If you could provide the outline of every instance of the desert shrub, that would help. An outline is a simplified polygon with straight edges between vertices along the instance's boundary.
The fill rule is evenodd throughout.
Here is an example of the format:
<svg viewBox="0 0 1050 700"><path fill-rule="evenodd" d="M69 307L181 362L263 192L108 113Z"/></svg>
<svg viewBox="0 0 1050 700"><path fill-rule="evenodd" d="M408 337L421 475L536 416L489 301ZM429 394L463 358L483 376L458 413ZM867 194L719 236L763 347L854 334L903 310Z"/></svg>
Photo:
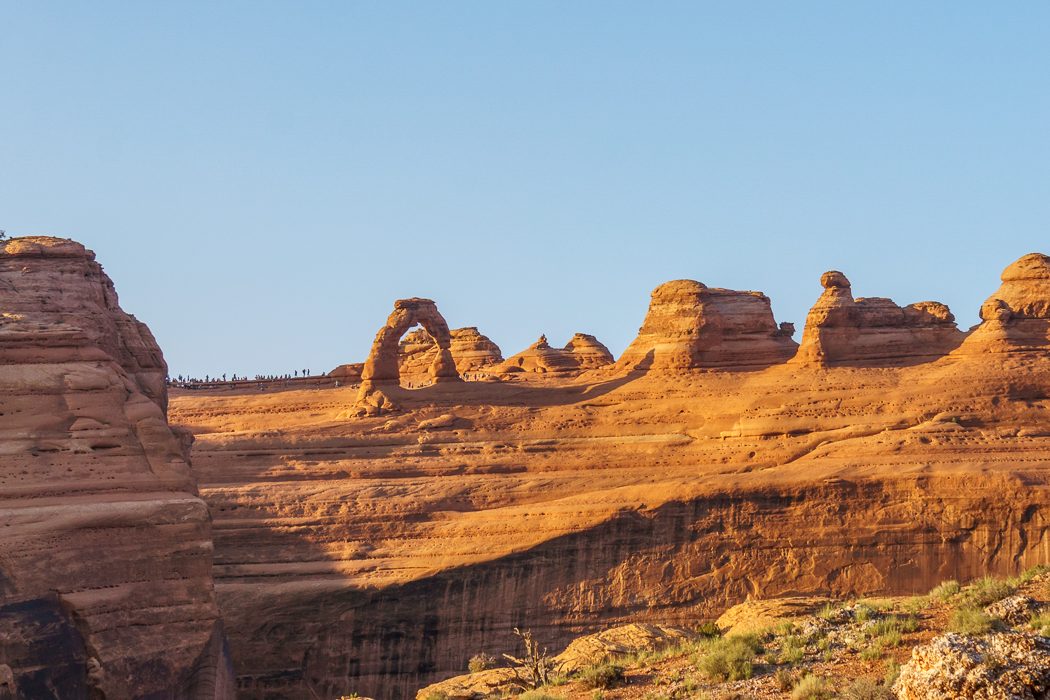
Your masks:
<svg viewBox="0 0 1050 700"><path fill-rule="evenodd" d="M790 621L782 621L775 626L772 631L775 636L785 636L793 634L795 630L795 625Z"/></svg>
<svg viewBox="0 0 1050 700"><path fill-rule="evenodd" d="M890 638L897 640L893 644L884 644L884 646L896 646L900 644L902 634L909 632L914 632L918 627L918 620L912 616L901 616L891 615L879 620L869 627L866 631L869 637L889 640Z"/></svg>
<svg viewBox="0 0 1050 700"><path fill-rule="evenodd" d="M1032 617L1028 623L1035 633L1045 637L1050 637L1050 611L1046 612L1042 612Z"/></svg>
<svg viewBox="0 0 1050 700"><path fill-rule="evenodd" d="M929 597L940 602L944 602L959 593L961 589L959 582L955 580L945 580L929 592Z"/></svg>
<svg viewBox="0 0 1050 700"><path fill-rule="evenodd" d="M902 603L901 608L907 613L914 615L924 610L929 607L931 600L930 596L913 596Z"/></svg>
<svg viewBox="0 0 1050 700"><path fill-rule="evenodd" d="M792 691L791 696L792 700L830 700L835 695L830 685L824 678L813 675L805 675L798 683Z"/></svg>
<svg viewBox="0 0 1050 700"><path fill-rule="evenodd" d="M878 640L874 640L866 647L860 651L859 658L866 661L872 661L882 658L884 652L884 648Z"/></svg>
<svg viewBox="0 0 1050 700"><path fill-rule="evenodd" d="M624 681L624 669L620 666L609 663L604 663L588 667L579 672L578 679L583 687L589 689L607 689L616 687Z"/></svg>
<svg viewBox="0 0 1050 700"><path fill-rule="evenodd" d="M494 656L481 652L471 657L468 662L468 671L471 673L476 673L493 668L497 665L497 660Z"/></svg>
<svg viewBox="0 0 1050 700"><path fill-rule="evenodd" d="M862 603L858 603L854 608L854 619L858 622L865 622L873 618L876 612L874 608L869 605Z"/></svg>
<svg viewBox="0 0 1050 700"><path fill-rule="evenodd" d="M955 610L950 619L948 627L949 631L966 635L977 635L989 632L993 628L994 619L983 611L973 607L962 607Z"/></svg>
<svg viewBox="0 0 1050 700"><path fill-rule="evenodd" d="M799 663L805 657L805 643L803 639L795 634L784 638L778 659L779 663L786 664L792 664Z"/></svg>
<svg viewBox="0 0 1050 700"><path fill-rule="evenodd" d="M875 641L884 649L890 648L894 648L900 645L902 641L902 636L900 632L894 628L878 636Z"/></svg>
<svg viewBox="0 0 1050 700"><path fill-rule="evenodd" d="M549 694L541 690L530 690L517 696L517 700L566 700L561 696L557 696Z"/></svg>
<svg viewBox="0 0 1050 700"><path fill-rule="evenodd" d="M721 631L715 622L707 621L699 625L696 630L697 634L704 637L716 637L721 636Z"/></svg>
<svg viewBox="0 0 1050 700"><path fill-rule="evenodd" d="M896 660L891 660L887 665L883 681L883 685L888 688L893 686L900 674L901 670L901 666Z"/></svg>
<svg viewBox="0 0 1050 700"><path fill-rule="evenodd" d="M591 696L591 700L605 700L605 693L601 690L594 690Z"/></svg>
<svg viewBox="0 0 1050 700"><path fill-rule="evenodd" d="M998 601L1010 595L1016 590L1016 586L1006 581L992 577L984 577L973 582L964 588L961 597L964 606L977 607L982 607Z"/></svg>
<svg viewBox="0 0 1050 700"><path fill-rule="evenodd" d="M894 700L895 696L888 688L871 679L857 679L852 683L843 691L837 696L842 700Z"/></svg>
<svg viewBox="0 0 1050 700"><path fill-rule="evenodd" d="M1050 572L1050 566L1044 565L1037 565L1025 570L1019 577L1021 583L1028 583L1037 577L1045 573Z"/></svg>
<svg viewBox="0 0 1050 700"><path fill-rule="evenodd" d="M749 679L753 673L753 661L761 647L756 637L749 635L744 636L732 636L713 640L702 651L697 663L698 669L709 679L722 682Z"/></svg>
<svg viewBox="0 0 1050 700"><path fill-rule="evenodd" d="M778 689L782 692L786 692L792 690L796 682L796 675L786 668L778 668L774 675L774 681Z"/></svg>
<svg viewBox="0 0 1050 700"><path fill-rule="evenodd" d="M826 603L816 615L821 619L827 621L831 621L836 619L841 608L841 606L830 603Z"/></svg>

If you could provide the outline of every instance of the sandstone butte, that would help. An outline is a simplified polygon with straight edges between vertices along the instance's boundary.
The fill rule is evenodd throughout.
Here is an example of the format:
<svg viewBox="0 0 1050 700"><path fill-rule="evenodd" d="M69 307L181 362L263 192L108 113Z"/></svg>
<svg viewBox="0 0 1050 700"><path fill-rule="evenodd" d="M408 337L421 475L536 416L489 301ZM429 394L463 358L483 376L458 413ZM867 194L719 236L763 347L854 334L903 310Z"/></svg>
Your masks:
<svg viewBox="0 0 1050 700"><path fill-rule="evenodd" d="M776 323L764 294L715 288L687 279L658 286L637 338L615 363L592 337L579 337L559 352L544 341L507 360L477 330L455 336L430 299L398 300L363 366L343 365L340 382L300 389L279 384L173 392L165 423L164 362L146 328L119 310L112 288L89 252L69 240L12 240L0 256L3 475L0 658L18 684L49 676L100 689L108 697L227 697L232 672L242 698L334 698L354 692L381 699L411 698L419 687L462 673L471 655L513 650L512 627L529 628L554 650L582 635L625 623L683 625L713 619L740 602L804 594L837 597L924 592L943 579L1009 574L1050 561L1050 352L1050 257L1031 253L1009 266L983 306L979 326L962 332L944 304L855 297L844 273L829 271L797 345L790 325ZM401 340L418 323L429 335Z"/></svg>

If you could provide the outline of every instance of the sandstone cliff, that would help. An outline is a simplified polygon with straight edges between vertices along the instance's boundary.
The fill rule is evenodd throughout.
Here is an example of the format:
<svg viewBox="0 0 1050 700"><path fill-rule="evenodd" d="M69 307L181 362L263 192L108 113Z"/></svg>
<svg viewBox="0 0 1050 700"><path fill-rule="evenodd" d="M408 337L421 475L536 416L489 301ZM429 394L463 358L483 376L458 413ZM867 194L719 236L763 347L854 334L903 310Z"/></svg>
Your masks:
<svg viewBox="0 0 1050 700"><path fill-rule="evenodd" d="M631 369L677 370L696 368L758 368L783 362L794 354L798 345L791 340L793 329L789 324L775 325L768 297L758 292L744 292L713 288L692 280L677 280L660 285L652 293L649 309L638 335L619 359L618 366Z"/></svg>
<svg viewBox="0 0 1050 700"><path fill-rule="evenodd" d="M187 462L186 442L168 427L164 359L147 327L120 309L114 287L90 252L74 241L33 236L0 243L0 522L5 536L0 541L0 657L21 697L48 698L104 697L110 699L141 697L231 698L233 675L225 655L225 641L213 592L210 518Z"/></svg>
<svg viewBox="0 0 1050 700"><path fill-rule="evenodd" d="M662 368L659 372L518 373L516 381L449 383L395 392L399 413L349 420L340 413L354 389L176 396L172 415L198 434L193 461L215 519L216 588L231 631L244 696L326 697L354 691L397 699L432 681L459 674L473 653L511 651L513 626L530 627L554 647L607 624L633 622L674 623L710 619L743 599L802 593L849 595L923 592L943 579L1007 573L1050 560L1050 357L1042 347L999 353L941 354L949 342L922 353L922 361L886 361L886 353L851 352L872 362L787 362L795 346L775 324L762 295L709 289L697 283L670 283L659 288L629 365ZM959 336L941 306L900 308L910 345L864 340L867 332L895 335L894 325L858 324L859 347L903 347L913 359L919 340ZM1021 309L1037 308L1041 282L1024 277L1011 299ZM827 287L842 299L844 280L831 280ZM531 357L547 356L549 344L540 343Z"/></svg>

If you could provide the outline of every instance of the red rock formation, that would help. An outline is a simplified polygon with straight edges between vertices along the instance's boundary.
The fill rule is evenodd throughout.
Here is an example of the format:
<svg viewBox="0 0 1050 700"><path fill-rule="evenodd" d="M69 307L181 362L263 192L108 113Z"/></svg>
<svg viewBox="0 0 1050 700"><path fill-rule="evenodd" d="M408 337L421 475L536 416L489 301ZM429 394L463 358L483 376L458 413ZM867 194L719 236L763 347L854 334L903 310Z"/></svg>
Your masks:
<svg viewBox="0 0 1050 700"><path fill-rule="evenodd" d="M613 359L609 350L593 336L577 332L564 348L554 348L549 344L545 335L541 335L536 342L493 369L494 373L507 374L523 373L545 374L549 373L562 375L575 374L585 370L597 368L610 364Z"/></svg>
<svg viewBox="0 0 1050 700"><path fill-rule="evenodd" d="M579 369L584 370L595 369L611 365L615 360L608 348L592 335L577 332L566 345L564 349L572 354Z"/></svg>
<svg viewBox="0 0 1050 700"><path fill-rule="evenodd" d="M840 596L924 592L943 579L1009 573L1050 560L1050 454L1046 414L1050 385L1050 355L1043 349L922 357L922 362L899 360L929 340L958 335L940 305L900 307L853 300L843 277L829 276L825 320L812 326L818 348L837 348L835 328L853 328L874 368L860 362L770 363L793 346L777 331L764 297L676 282L659 289L630 366L657 366L669 371L548 375L523 371L514 382L440 384L399 394L400 414L340 419L345 390L176 395L172 412L198 434L193 459L215 519L217 593L230 626L243 696L333 697L353 691L398 699L435 680L460 674L471 654L512 651L514 626L533 628L552 649L585 632L624 622L686 623L713 617L747 598L809 593Z"/></svg>
<svg viewBox="0 0 1050 700"><path fill-rule="evenodd" d="M838 363L904 362L930 359L942 356L959 346L964 336L958 329L948 307L938 302L920 302L901 308L888 298L853 298L849 280L839 271L828 271L822 276L821 281L824 291L807 316L802 342L794 359L796 363L824 365Z"/></svg>
<svg viewBox="0 0 1050 700"><path fill-rule="evenodd" d="M1001 275L1002 285L981 307L982 322L967 339L960 349L959 353L997 353L1045 349L1050 348L1050 256L1034 253L1024 256L1006 268Z"/></svg>
<svg viewBox="0 0 1050 700"><path fill-rule="evenodd" d="M395 300L394 309L386 323L378 332L362 371L362 383L358 397L359 410L364 414L371 415L394 409L395 404L380 387L387 385L397 386L400 382L399 365L399 340L414 325L421 325L435 341L437 348L429 373L433 381L458 380L459 375L451 353L451 337L447 324L432 300L419 298Z"/></svg>
<svg viewBox="0 0 1050 700"><path fill-rule="evenodd" d="M224 654L222 626L213 594L211 523L187 461L186 442L169 428L166 418L166 368L161 352L146 326L121 310L112 283L83 245L64 239L31 236L0 244L0 471L0 662L10 667L21 697L84 697L92 687L108 698L155 697L232 698L232 675Z"/></svg>
<svg viewBox="0 0 1050 700"><path fill-rule="evenodd" d="M457 370L460 374L479 371L504 361L499 347L474 326L450 330L450 351ZM406 334L402 339L399 347L401 376L426 376L438 353L437 345L432 336L424 329L417 329Z"/></svg>
<svg viewBox="0 0 1050 700"><path fill-rule="evenodd" d="M676 370L698 368L742 368L767 366L785 361L794 354L797 346L790 338L793 328L790 324L775 325L768 297L758 292L745 292L713 288L692 280L677 280L660 285L653 292L648 312L638 335L618 361L618 366L633 369Z"/></svg>

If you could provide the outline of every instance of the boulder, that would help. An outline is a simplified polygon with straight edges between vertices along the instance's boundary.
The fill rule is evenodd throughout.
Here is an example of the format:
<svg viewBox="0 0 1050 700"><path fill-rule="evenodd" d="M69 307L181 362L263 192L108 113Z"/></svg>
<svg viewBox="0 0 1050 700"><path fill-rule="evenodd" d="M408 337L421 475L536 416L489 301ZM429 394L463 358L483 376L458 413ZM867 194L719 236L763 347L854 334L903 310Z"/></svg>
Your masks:
<svg viewBox="0 0 1050 700"><path fill-rule="evenodd" d="M952 633L937 637L927 644L914 648L910 660L903 666L893 689L899 700L955 700L961 698L981 700L1035 700L1050 697L1050 639L1020 632L1002 632L980 637L970 637Z"/></svg>

